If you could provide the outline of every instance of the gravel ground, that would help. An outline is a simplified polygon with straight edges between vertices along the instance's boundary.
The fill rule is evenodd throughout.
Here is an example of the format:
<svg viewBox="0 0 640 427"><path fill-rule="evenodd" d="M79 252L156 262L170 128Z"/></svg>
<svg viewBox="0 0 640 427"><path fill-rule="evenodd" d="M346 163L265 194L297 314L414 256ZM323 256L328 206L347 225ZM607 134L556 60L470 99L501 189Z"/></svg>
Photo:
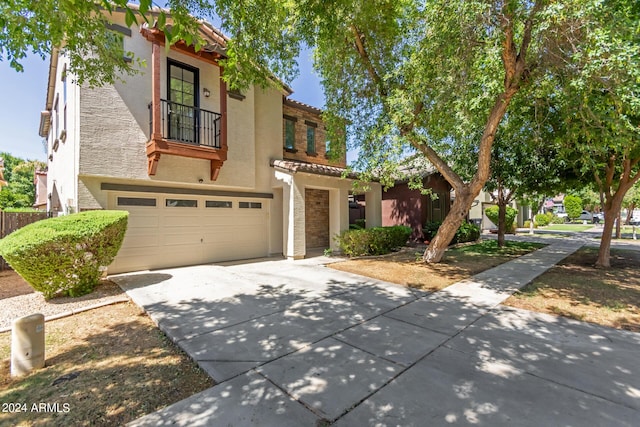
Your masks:
<svg viewBox="0 0 640 427"><path fill-rule="evenodd" d="M85 308L112 302L129 300L126 295L119 286L110 281L104 281L90 294L76 298L65 297L52 299L47 302L41 293L37 292L12 270L0 271L0 331L10 329L13 319L36 313L42 313L46 319L64 314L77 312Z"/></svg>

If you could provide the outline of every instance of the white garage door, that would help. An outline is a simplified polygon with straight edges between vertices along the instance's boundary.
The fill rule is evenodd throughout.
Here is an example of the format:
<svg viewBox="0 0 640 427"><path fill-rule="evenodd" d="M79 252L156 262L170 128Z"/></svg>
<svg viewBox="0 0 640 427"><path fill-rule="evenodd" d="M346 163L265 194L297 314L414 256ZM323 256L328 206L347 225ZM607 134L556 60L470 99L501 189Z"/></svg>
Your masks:
<svg viewBox="0 0 640 427"><path fill-rule="evenodd" d="M110 196L110 208L130 211L129 222L123 245L115 261L109 268L109 273L113 273L232 260L255 258L268 255L268 199L195 196L185 195L133 193L115 193Z"/></svg>

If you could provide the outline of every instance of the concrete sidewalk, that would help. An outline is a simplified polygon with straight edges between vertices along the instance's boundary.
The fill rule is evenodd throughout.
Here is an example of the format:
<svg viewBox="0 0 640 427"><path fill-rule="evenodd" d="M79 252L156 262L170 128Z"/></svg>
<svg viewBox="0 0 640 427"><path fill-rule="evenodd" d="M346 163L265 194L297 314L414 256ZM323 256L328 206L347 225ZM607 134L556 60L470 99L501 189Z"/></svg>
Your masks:
<svg viewBox="0 0 640 427"><path fill-rule="evenodd" d="M430 295L395 285L324 268L325 258L300 261L269 261L250 264L201 266L114 277L136 302L144 307L166 333L219 382L217 386L135 421L130 425L297 426L336 425L345 426L392 425L413 426L462 424L493 425L636 425L640 415L640 370L636 361L640 350L640 335L500 306L504 298L583 245L582 241L563 240Z"/></svg>

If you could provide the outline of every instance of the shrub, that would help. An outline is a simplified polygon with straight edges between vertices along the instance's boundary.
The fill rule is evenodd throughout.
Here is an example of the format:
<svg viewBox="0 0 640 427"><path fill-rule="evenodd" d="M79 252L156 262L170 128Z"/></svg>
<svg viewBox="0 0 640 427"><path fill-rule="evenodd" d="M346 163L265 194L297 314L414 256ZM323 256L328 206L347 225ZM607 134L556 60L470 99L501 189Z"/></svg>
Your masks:
<svg viewBox="0 0 640 427"><path fill-rule="evenodd" d="M556 215L551 214L550 224L563 224L565 223L565 219Z"/></svg>
<svg viewBox="0 0 640 427"><path fill-rule="evenodd" d="M480 228L476 225L472 223L464 222L459 228L454 236L453 243L459 243L470 242L478 240L480 236Z"/></svg>
<svg viewBox="0 0 640 427"><path fill-rule="evenodd" d="M16 231L0 241L0 253L16 272L21 276L36 290L42 292L47 299L56 296L80 296L92 291L106 268L113 260L121 246L127 226L128 211L89 211L81 213L38 221Z"/></svg>
<svg viewBox="0 0 640 427"><path fill-rule="evenodd" d="M563 203L567 214L570 220L574 220L580 217L583 208L582 204L582 200L580 197L572 195L568 195L564 197Z"/></svg>
<svg viewBox="0 0 640 427"><path fill-rule="evenodd" d="M525 220L523 224L523 228L530 228L531 224L531 221L529 220Z"/></svg>
<svg viewBox="0 0 640 427"><path fill-rule="evenodd" d="M545 226L549 225L551 219L549 215L545 214L536 214L534 218L534 222L536 226Z"/></svg>
<svg viewBox="0 0 640 427"><path fill-rule="evenodd" d="M347 230L338 235L336 239L341 250L346 255L351 256L380 255L388 253L404 245L407 241L412 232L412 228L405 226L393 226L389 227L377 227L366 229Z"/></svg>
<svg viewBox="0 0 640 427"><path fill-rule="evenodd" d="M507 233L514 233L515 229L514 222L517 215L517 210L510 206L506 206L506 210L505 217L506 227L505 229ZM495 205L489 207L485 209L485 214L494 224L498 224L499 212L499 207Z"/></svg>
<svg viewBox="0 0 640 427"><path fill-rule="evenodd" d="M480 228L476 225L472 223L464 222L459 228L449 244L468 242L478 240L480 236ZM426 222L424 229L423 230L423 234L426 240L432 240L442 223L439 221Z"/></svg>

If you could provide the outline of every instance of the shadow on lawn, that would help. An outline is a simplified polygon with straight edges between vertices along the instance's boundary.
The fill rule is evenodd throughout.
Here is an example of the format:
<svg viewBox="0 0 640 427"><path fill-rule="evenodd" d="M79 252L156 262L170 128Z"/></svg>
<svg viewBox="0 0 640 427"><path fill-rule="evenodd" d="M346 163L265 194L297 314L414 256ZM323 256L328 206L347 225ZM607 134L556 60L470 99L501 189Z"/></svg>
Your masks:
<svg viewBox="0 0 640 427"><path fill-rule="evenodd" d="M121 425L213 385L189 360L187 356L174 349L149 321L144 318L118 311L125 319L113 321L108 327L98 329L86 337L79 338L71 331L56 331L63 342L65 334L73 342L64 350L46 359L46 367L22 378L8 379L8 359L2 368L4 378L0 383L0 402L24 402L28 411L20 413L0 413L0 424L5 425L72 425L89 425L104 426ZM32 405L42 403L51 404L48 411L32 411Z"/></svg>

